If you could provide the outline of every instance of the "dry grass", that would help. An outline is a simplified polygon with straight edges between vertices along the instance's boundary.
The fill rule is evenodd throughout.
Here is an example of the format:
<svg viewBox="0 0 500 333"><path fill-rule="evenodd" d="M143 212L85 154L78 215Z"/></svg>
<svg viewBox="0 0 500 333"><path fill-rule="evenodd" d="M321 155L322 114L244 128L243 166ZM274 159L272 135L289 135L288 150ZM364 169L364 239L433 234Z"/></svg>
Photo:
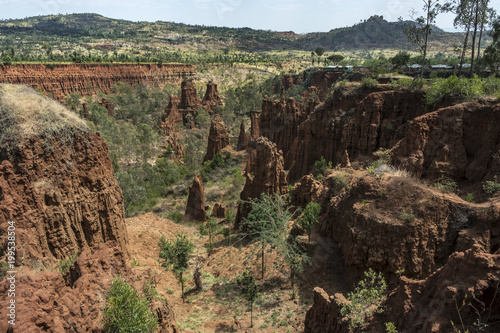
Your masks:
<svg viewBox="0 0 500 333"><path fill-rule="evenodd" d="M2 130L0 133L0 146L10 148L27 138L41 136L47 139L55 135L66 136L73 133L77 130L87 132L89 129L83 120L60 104L40 94L30 87L20 85L0 84L0 122L2 125Z"/></svg>

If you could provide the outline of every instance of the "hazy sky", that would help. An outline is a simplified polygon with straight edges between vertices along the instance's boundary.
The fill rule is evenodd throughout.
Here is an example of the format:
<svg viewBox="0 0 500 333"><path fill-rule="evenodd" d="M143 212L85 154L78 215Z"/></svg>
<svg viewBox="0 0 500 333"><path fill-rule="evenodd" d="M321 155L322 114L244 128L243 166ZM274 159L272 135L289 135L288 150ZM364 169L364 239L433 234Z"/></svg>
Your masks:
<svg viewBox="0 0 500 333"><path fill-rule="evenodd" d="M319 31L324 32L334 28L350 26L374 15L383 15L387 21L396 21L400 16L408 20L411 7L421 12L423 0L391 0L387 1L363 0L0 0L0 19L19 18L40 15L90 12L99 14L109 17L137 21L167 21L217 26L240 27L249 27L257 29L266 29L278 31L293 31L298 33L313 32ZM437 25L446 30L453 30L452 15L441 15L438 19ZM490 2L500 13L500 0L491 0Z"/></svg>

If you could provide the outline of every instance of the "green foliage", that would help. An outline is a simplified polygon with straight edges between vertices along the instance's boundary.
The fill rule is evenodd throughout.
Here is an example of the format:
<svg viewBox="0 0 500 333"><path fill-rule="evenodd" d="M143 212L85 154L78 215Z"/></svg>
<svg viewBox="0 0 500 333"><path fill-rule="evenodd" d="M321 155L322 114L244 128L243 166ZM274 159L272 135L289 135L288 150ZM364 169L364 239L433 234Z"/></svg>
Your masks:
<svg viewBox="0 0 500 333"><path fill-rule="evenodd" d="M183 214L177 211L172 211L167 214L167 219L169 219L174 222L178 224L180 224L183 220Z"/></svg>
<svg viewBox="0 0 500 333"><path fill-rule="evenodd" d="M444 192L451 193L455 193L457 192L459 188L456 182L449 178L444 176L441 176L434 184L434 186Z"/></svg>
<svg viewBox="0 0 500 333"><path fill-rule="evenodd" d="M395 57L391 58L391 63L398 66L403 66L408 64L410 59L411 55L409 52L405 51L399 51Z"/></svg>
<svg viewBox="0 0 500 333"><path fill-rule="evenodd" d="M309 202L304 210L303 215L299 221L299 223L306 231L310 240L311 231L313 230L315 226L318 222L319 215L321 210L321 207L319 203L317 203L310 201L312 202Z"/></svg>
<svg viewBox="0 0 500 333"><path fill-rule="evenodd" d="M175 241L169 239L168 241L162 234L158 243L160 250L159 256L162 267L169 269L171 268L182 288L182 297L184 302L184 291L185 281L183 274L187 269L190 255L194 250L194 244L188 240L186 235L177 233Z"/></svg>
<svg viewBox="0 0 500 333"><path fill-rule="evenodd" d="M363 280L359 281L358 285L353 292L348 293L347 299L351 302L343 305L340 313L349 320L349 329L353 330L360 326L375 312L381 313L384 309L379 306L386 300L386 293L387 285L381 272L377 273L371 269L370 269L364 273L365 277Z"/></svg>
<svg viewBox="0 0 500 333"><path fill-rule="evenodd" d="M249 302L251 311L251 327L253 327L253 304L258 296L258 288L255 282L254 276L249 273L247 268L243 273L243 274L237 277L237 283L240 287L241 293L245 299Z"/></svg>
<svg viewBox="0 0 500 333"><path fill-rule="evenodd" d="M418 82L413 79L414 78L408 77L403 77L396 80L391 80L391 87L394 89L408 89L408 90L412 89L416 89L418 86Z"/></svg>
<svg viewBox="0 0 500 333"><path fill-rule="evenodd" d="M476 74L472 79L462 77L460 78L454 75L453 75L445 79L435 79L427 91L426 96L426 103L429 105L433 105L438 103L448 96L460 101L470 101L485 96L493 96L500 97L500 79L492 77L484 79L479 78Z"/></svg>
<svg viewBox="0 0 500 333"><path fill-rule="evenodd" d="M378 83L376 79L370 78L363 78L361 82L363 88L367 88L372 89L378 86Z"/></svg>
<svg viewBox="0 0 500 333"><path fill-rule="evenodd" d="M260 243L261 266L262 272L262 279L264 279L265 270L264 261L265 250L269 247L276 248L282 255L289 250L286 240L288 234L287 225L293 216L290 211L290 207L286 207L286 203L283 197L278 194L267 195L262 193L259 199L255 199L243 203L250 205L251 209L248 215L240 224L241 236L248 239L252 242Z"/></svg>
<svg viewBox="0 0 500 333"><path fill-rule="evenodd" d="M136 290L132 287L120 277L117 277L112 283L107 295L107 303L103 310L104 322L103 331L107 333L116 332L130 333L143 332L155 332L157 327L157 320L153 313L148 308L146 300L141 300Z"/></svg>
<svg viewBox="0 0 500 333"><path fill-rule="evenodd" d="M73 255L66 259L59 262L60 268L60 272L63 274L67 273L69 270L71 266L76 260L78 257L79 253L77 250Z"/></svg>
<svg viewBox="0 0 500 333"><path fill-rule="evenodd" d="M331 161L328 162L328 164L323 156L320 159L320 160L315 161L315 169L316 177L318 178L322 178L328 167L330 170L333 166Z"/></svg>
<svg viewBox="0 0 500 333"><path fill-rule="evenodd" d="M209 254L213 249L213 239L218 232L220 228L220 227L213 216L212 216L207 219L207 221L205 225L209 237L209 241L208 248Z"/></svg>
<svg viewBox="0 0 500 333"><path fill-rule="evenodd" d="M467 193L466 198L465 196L465 201L471 203L475 203L474 195L471 193Z"/></svg>
<svg viewBox="0 0 500 333"><path fill-rule="evenodd" d="M483 185L483 191L490 196L491 196L497 193L500 193L500 184L497 179L497 178L496 174L493 181L486 181Z"/></svg>
<svg viewBox="0 0 500 333"><path fill-rule="evenodd" d="M337 54L333 54L329 56L328 55L327 59L336 65L337 64L345 58L343 55Z"/></svg>
<svg viewBox="0 0 500 333"><path fill-rule="evenodd" d="M156 288L150 280L147 280L144 285L143 288L143 294L145 298L149 303L158 296L158 292Z"/></svg>
<svg viewBox="0 0 500 333"><path fill-rule="evenodd" d="M415 215L410 212L403 211L403 212L399 217L399 219L406 222L411 223L415 220Z"/></svg>
<svg viewBox="0 0 500 333"><path fill-rule="evenodd" d="M386 333L398 333L398 332L395 325L393 324L395 323L390 322L386 322L385 325L386 329Z"/></svg>

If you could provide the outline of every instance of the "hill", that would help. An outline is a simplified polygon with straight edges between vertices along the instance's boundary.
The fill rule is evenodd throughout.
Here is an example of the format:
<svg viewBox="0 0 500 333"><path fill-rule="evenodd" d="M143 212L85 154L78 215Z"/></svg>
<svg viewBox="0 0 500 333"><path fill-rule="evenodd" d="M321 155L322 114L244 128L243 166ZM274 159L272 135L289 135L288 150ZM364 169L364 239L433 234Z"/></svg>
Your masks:
<svg viewBox="0 0 500 333"><path fill-rule="evenodd" d="M142 45L145 50L151 47L170 48L185 48L199 50L227 50L234 49L244 51L299 50L313 50L320 45L328 51L394 48L411 48L402 30L405 24L410 22L388 22L381 16L374 16L354 26L335 29L325 32L298 34L291 32L279 32L267 30L256 30L249 28L233 28L183 24L170 22L136 22L107 18L98 14L86 13L81 14L39 16L13 20L0 21L0 39L7 49L13 47L20 52L32 52L44 43L54 44L63 42L70 43L61 52L67 52L78 45L88 43L107 44L110 49L116 48L119 43L130 42ZM461 43L462 33L448 33L436 28L431 36L432 41L442 43L450 46Z"/></svg>

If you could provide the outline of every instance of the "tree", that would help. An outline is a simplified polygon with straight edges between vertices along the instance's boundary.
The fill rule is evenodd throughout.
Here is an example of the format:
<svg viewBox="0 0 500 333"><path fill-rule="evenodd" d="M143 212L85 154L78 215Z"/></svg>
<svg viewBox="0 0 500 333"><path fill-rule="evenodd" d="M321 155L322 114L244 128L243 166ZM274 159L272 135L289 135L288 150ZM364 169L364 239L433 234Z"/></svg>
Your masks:
<svg viewBox="0 0 500 333"><path fill-rule="evenodd" d="M410 60L411 56L411 55L409 52L405 51L400 51L391 59L391 63L394 65L399 66L403 66L408 64Z"/></svg>
<svg viewBox="0 0 500 333"><path fill-rule="evenodd" d="M491 69L493 73L497 73L500 69L500 17L497 17L492 24L492 29L489 34L492 38L492 42L485 50L483 59L486 65Z"/></svg>
<svg viewBox="0 0 500 333"><path fill-rule="evenodd" d="M334 54L329 56L326 58L336 65L337 64L345 58L345 57L339 54Z"/></svg>
<svg viewBox="0 0 500 333"><path fill-rule="evenodd" d="M318 47L315 49L315 53L318 57L318 61L317 59L318 64L320 63L321 57L324 53L324 48L322 47Z"/></svg>
<svg viewBox="0 0 500 333"><path fill-rule="evenodd" d="M241 292L244 298L248 301L250 305L251 317L251 323L250 327L253 327L253 302L257 299L258 293L258 288L255 282L254 276L249 273L247 268L242 275L237 277L237 282L241 287Z"/></svg>
<svg viewBox="0 0 500 333"><path fill-rule="evenodd" d="M157 320L154 314L149 310L147 300L141 300L136 290L132 287L120 277L117 277L112 283L107 295L107 303L103 310L104 323L103 332L122 332L126 333L143 332L155 332L157 327Z"/></svg>
<svg viewBox="0 0 500 333"><path fill-rule="evenodd" d="M246 202L251 205L251 210L247 217L240 223L240 229L242 232L242 238L247 238L254 243L260 243L260 247L262 280L264 279L265 271L265 252L270 247L274 247L281 251L286 251L285 245L288 233L287 226L292 217L290 207L286 207L286 203L282 196L278 194L267 195L262 193L259 199L256 199Z"/></svg>
<svg viewBox="0 0 500 333"><path fill-rule="evenodd" d="M167 268L171 268L178 281L181 285L181 292L183 301L184 303L184 287L186 281L182 274L187 270L189 258L194 249L193 243L188 240L186 235L177 233L175 242L172 240L168 240L162 235L158 243L160 250L159 256L162 267Z"/></svg>
<svg viewBox="0 0 500 333"><path fill-rule="evenodd" d="M51 44L45 43L42 45L42 49L46 52L48 58L51 58L52 48Z"/></svg>
<svg viewBox="0 0 500 333"><path fill-rule="evenodd" d="M441 8L438 0L423 0L424 4L423 9L426 14L427 15L414 18L415 13L411 13L411 17L415 22L415 24L409 24L404 28L404 32L411 43L415 44L422 55L421 70L421 76L420 85L423 86L423 77L424 69L428 48L428 40L432 30L432 26L435 22L437 16Z"/></svg>
<svg viewBox="0 0 500 333"><path fill-rule="evenodd" d="M209 239L209 243L208 247L209 253L213 250L213 239L215 235L216 235L220 228L212 215L211 217L207 219L206 225L206 229L208 233Z"/></svg>
<svg viewBox="0 0 500 333"><path fill-rule="evenodd" d="M307 205L304 211L303 215L299 221L299 223L306 231L308 235L308 239L310 240L311 232L315 226L318 222L319 215L321 210L321 208L320 204L311 201Z"/></svg>
<svg viewBox="0 0 500 333"><path fill-rule="evenodd" d="M382 312L382 309L378 307L385 301L387 285L381 273L377 273L371 269L370 269L364 273L365 277L363 280L359 281L358 285L353 292L348 293L348 298L349 302L343 305L341 309L341 314L349 320L349 327L350 331L354 331L359 326L363 324L367 318L375 312Z"/></svg>

